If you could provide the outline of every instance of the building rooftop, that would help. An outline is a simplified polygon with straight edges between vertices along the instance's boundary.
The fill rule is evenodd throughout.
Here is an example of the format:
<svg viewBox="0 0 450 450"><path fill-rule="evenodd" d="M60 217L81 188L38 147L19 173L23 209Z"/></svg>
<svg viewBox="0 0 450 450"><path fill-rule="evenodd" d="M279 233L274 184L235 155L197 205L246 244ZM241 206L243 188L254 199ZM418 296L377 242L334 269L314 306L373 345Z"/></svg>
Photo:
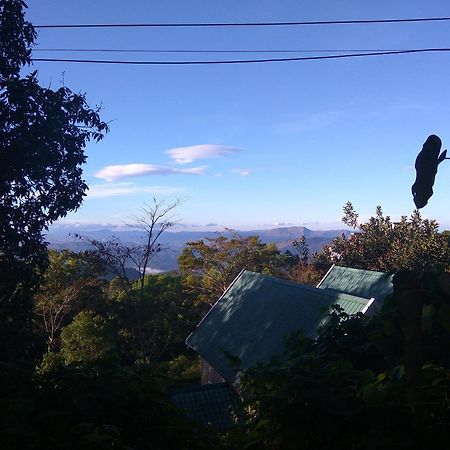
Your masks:
<svg viewBox="0 0 450 450"><path fill-rule="evenodd" d="M239 371L250 367L259 362L267 362L273 357L283 353L285 336L302 328L306 336L314 338L323 320L323 315L333 305L337 304L350 314L366 311L371 305L371 300L330 289L319 289L290 282L244 270L234 281L199 324L196 329L186 340L187 345L197 351L226 381L233 382ZM231 360L239 357L239 367L234 367Z"/></svg>
<svg viewBox="0 0 450 450"><path fill-rule="evenodd" d="M221 432L233 426L233 417L239 417L236 413L236 405L240 402L227 383L221 383L219 384L212 384L200 386L195 386L174 391L171 394L171 400L178 408L183 409L187 418L198 423L206 425L211 425Z"/></svg>
<svg viewBox="0 0 450 450"><path fill-rule="evenodd" d="M376 299L377 303L382 303L387 296L391 294L393 289L392 280L392 274L344 267L333 265L318 285L317 288L322 289L330 289L369 299L372 298Z"/></svg>

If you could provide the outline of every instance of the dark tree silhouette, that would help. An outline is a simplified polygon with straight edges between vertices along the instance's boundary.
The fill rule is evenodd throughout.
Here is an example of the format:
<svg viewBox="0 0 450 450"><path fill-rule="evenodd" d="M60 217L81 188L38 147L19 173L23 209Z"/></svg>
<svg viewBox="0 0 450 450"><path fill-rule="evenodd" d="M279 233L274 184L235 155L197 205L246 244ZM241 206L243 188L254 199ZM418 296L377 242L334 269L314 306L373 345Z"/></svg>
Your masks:
<svg viewBox="0 0 450 450"><path fill-rule="evenodd" d="M101 120L97 109L89 109L84 95L74 93L64 86L56 90L40 87L36 71L22 78L21 69L30 62L30 49L36 37L36 33L32 25L24 19L25 2L18 0L0 0L0 230L0 358L3 349L12 349L13 331L25 329L31 307L31 294L47 264L46 244L42 235L50 223L80 206L87 187L83 179L81 165L87 160L83 149L89 140L100 140L109 127Z"/></svg>

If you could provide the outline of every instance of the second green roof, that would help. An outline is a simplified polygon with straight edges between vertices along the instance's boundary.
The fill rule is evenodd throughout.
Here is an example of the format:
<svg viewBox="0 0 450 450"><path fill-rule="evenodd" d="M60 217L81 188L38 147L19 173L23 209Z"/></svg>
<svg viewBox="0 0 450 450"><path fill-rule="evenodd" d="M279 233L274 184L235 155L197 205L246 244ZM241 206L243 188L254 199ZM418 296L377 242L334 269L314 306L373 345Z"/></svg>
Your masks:
<svg viewBox="0 0 450 450"><path fill-rule="evenodd" d="M322 280L317 287L320 289L330 289L369 299L374 298L381 305L385 298L392 293L393 288L392 281L392 274L338 266L334 264Z"/></svg>

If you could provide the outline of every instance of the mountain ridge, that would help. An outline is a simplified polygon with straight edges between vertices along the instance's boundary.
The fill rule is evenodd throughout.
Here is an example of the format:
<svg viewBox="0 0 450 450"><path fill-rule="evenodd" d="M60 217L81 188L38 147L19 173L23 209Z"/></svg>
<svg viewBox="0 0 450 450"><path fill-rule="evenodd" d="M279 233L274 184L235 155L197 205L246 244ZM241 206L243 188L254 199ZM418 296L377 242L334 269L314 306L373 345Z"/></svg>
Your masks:
<svg viewBox="0 0 450 450"><path fill-rule="evenodd" d="M234 232L243 237L258 236L262 242L276 244L281 251L293 250L292 241L304 235L311 254L318 252L334 238L343 234L347 236L351 234L350 230L345 229L329 230L314 230L301 226L290 226L256 230L232 230L226 229L222 231L168 231L161 236L160 242L166 251L156 254L152 262L152 269L156 271L162 271L177 270L177 259L187 242L195 241L203 239L214 238L220 235L230 235ZM67 249L74 251L81 251L93 249L88 243L73 236L77 234L99 240L106 240L116 236L126 245L139 244L144 238L145 233L138 229L128 228L113 228L103 227L96 230L89 226L77 226L71 227L67 225L63 227L51 227L46 235L49 248L59 250Z"/></svg>

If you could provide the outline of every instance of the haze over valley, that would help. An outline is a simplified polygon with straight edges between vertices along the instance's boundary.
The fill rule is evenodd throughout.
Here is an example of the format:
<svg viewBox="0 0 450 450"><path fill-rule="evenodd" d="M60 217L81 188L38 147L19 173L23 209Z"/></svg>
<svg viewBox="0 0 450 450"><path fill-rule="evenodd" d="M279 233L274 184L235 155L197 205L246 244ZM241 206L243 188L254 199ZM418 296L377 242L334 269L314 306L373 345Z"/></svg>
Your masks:
<svg viewBox="0 0 450 450"><path fill-rule="evenodd" d="M116 237L125 245L133 245L142 244L145 235L142 231L131 228L122 228L113 226L89 225L82 225L72 226L68 225L60 226L56 225L50 228L46 237L50 248L58 250L68 249L74 251L92 250L92 246L87 242L77 238L75 234L103 241ZM309 248L310 255L321 250L325 245L330 243L334 237L344 234L349 236L351 231L343 229L327 230L314 230L301 226L294 226L290 227L279 227L270 229L248 230L232 230L243 237L258 235L263 243L274 243L283 252L288 250L293 251L292 241L304 235ZM168 231L161 236L161 244L165 250L153 256L150 269L155 272L177 270L177 259L187 242L216 237L221 234L226 236L232 234L231 230L224 229L223 231Z"/></svg>

